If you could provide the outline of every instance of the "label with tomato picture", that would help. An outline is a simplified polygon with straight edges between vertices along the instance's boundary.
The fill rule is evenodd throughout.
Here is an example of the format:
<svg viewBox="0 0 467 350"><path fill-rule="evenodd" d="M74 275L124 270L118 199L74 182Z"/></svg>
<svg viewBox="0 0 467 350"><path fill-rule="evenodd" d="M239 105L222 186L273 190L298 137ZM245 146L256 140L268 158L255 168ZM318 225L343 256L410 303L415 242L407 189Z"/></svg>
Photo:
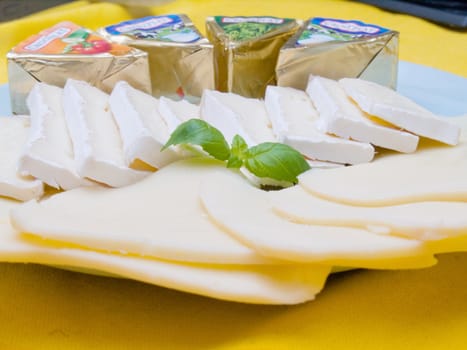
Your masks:
<svg viewBox="0 0 467 350"><path fill-rule="evenodd" d="M12 50L16 53L47 54L69 54L90 55L108 53L115 55L122 55L132 51L130 47L118 44L112 43L106 40L87 29L70 22L61 22L54 26L39 33L39 34L32 36L19 44Z"/></svg>

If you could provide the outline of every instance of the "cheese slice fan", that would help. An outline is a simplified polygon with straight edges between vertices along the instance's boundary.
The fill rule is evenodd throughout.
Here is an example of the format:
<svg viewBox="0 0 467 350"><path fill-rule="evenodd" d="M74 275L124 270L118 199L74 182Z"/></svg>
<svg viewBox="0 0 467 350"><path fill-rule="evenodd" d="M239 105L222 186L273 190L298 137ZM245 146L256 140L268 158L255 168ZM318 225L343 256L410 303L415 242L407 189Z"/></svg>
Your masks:
<svg viewBox="0 0 467 350"><path fill-rule="evenodd" d="M40 202L30 201L12 211L12 223L20 231L30 233L44 238L67 242L94 249L115 252L122 252L171 260L204 263L246 264L263 263L271 263L271 259L264 258L254 251L235 240L211 222L202 209L198 194L199 183L209 174L221 169L225 172L230 172L223 163L207 158L198 158L173 163L139 182L122 188L113 189L105 188L81 188L61 193Z"/></svg>
<svg viewBox="0 0 467 350"><path fill-rule="evenodd" d="M438 144L425 147L412 154L394 154L376 159L371 163L357 165L350 167L321 170L313 169L299 176L299 184L308 191L317 196L330 200L353 205L373 206L388 205L420 201L467 201L467 127L463 126L461 140L457 146L446 146ZM450 118L450 120L461 125L465 122L466 117Z"/></svg>
<svg viewBox="0 0 467 350"><path fill-rule="evenodd" d="M17 234L10 225L8 219L8 211L18 206L17 202L10 200L0 199L0 261L26 263L36 263L48 265L63 266L74 270L119 276L169 288L220 299L240 302L266 304L294 304L312 300L323 287L330 270L328 266L303 264L271 265L238 265L232 266L183 264L148 258L110 254L61 245L47 245L37 240L29 240L22 235Z"/></svg>
<svg viewBox="0 0 467 350"><path fill-rule="evenodd" d="M201 188L200 196L204 206L210 217L220 226L241 241L267 256L298 262L318 262L333 265L370 268L409 268L430 266L434 264L435 260L423 247L422 242L386 235L379 235L362 229L332 226L306 225L290 222L274 214L267 193L257 189L246 183L233 174L219 172L211 176L204 181Z"/></svg>
<svg viewBox="0 0 467 350"><path fill-rule="evenodd" d="M325 200L312 195L299 186L295 186L281 191L269 192L275 211L287 219L299 223L338 226L358 227L382 234L390 234L425 240L437 240L449 237L462 236L467 236L467 202L449 202L445 201L419 202L379 207L371 207L353 206Z"/></svg>

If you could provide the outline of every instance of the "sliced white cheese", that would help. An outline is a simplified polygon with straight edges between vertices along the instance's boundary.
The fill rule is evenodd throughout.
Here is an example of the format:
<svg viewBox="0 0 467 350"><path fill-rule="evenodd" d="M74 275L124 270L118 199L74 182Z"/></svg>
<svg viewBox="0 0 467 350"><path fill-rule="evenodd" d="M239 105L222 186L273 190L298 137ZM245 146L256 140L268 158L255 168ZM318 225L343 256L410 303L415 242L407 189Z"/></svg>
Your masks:
<svg viewBox="0 0 467 350"><path fill-rule="evenodd" d="M256 99L243 97L232 93L226 93L210 90L204 90L200 106L201 118L216 128L220 130L230 145L233 138L236 134L240 135L250 147L263 142L275 142L276 140L271 127L263 101Z"/></svg>
<svg viewBox="0 0 467 350"><path fill-rule="evenodd" d="M307 224L339 226L356 227L382 234L389 234L424 240L436 240L458 236L467 236L467 202L420 202L389 206L373 207L352 206L325 200L312 195L299 186L295 186L281 191L273 191L268 193L273 203L274 211L289 220L300 223Z"/></svg>
<svg viewBox="0 0 467 350"><path fill-rule="evenodd" d="M461 142L455 147L436 144L429 144L412 154L393 154L380 157L371 163L342 168L321 170L313 169L299 176L299 184L308 191L317 196L330 200L352 205L377 206L398 204L419 201L467 201L467 123L462 131L466 136L461 136ZM466 118L450 118L450 120L460 126Z"/></svg>
<svg viewBox="0 0 467 350"><path fill-rule="evenodd" d="M64 89L63 104L68 128L72 140L75 159L78 165L78 173L81 177L85 177L115 187L124 186L135 182L147 176L150 172L134 170L128 167L125 162L120 134L108 104L110 98L107 94L83 81L68 79Z"/></svg>
<svg viewBox="0 0 467 350"><path fill-rule="evenodd" d="M200 119L200 107L197 105L184 100L175 101L165 97L161 96L159 100L159 111L161 115L164 119L168 127L169 133L171 133L182 123L188 120L193 119Z"/></svg>
<svg viewBox="0 0 467 350"><path fill-rule="evenodd" d="M169 148L161 153L161 149L168 140L170 136L170 131L166 122L158 111L159 101L154 97L132 87L126 82L120 81L114 87L109 99L109 105L119 129L123 143L123 149L125 157L125 164L129 166L138 159L156 168L160 168L178 159L179 158L174 150Z"/></svg>
<svg viewBox="0 0 467 350"><path fill-rule="evenodd" d="M273 213L267 192L259 190L242 181L237 177L225 172L219 172L208 177L202 184L200 195L203 204L210 217L220 226L242 242L252 247L263 255L291 261L321 263L340 266L374 268L408 268L429 266L436 262L420 241L385 235L379 235L363 229L332 226L306 225L290 222Z"/></svg>
<svg viewBox="0 0 467 350"><path fill-rule="evenodd" d="M271 121L273 129L279 141L289 145L299 151L308 158L347 164L352 164L365 163L371 161L374 155L374 147L367 143L352 141L329 135L319 130L316 125L318 118L318 113L305 92L291 88L286 87L268 86L266 90L265 101L265 105Z"/></svg>
<svg viewBox="0 0 467 350"><path fill-rule="evenodd" d="M236 264L271 263L271 259L264 258L252 249L243 245L212 223L202 208L198 194L200 182L209 174L218 170L230 173L224 163L207 158L180 161L171 164L139 182L129 186L115 189L103 188L81 188L61 193L40 202L33 201L26 203L14 211L12 215L13 224L18 230L47 238L100 250L149 256L179 261Z"/></svg>
<svg viewBox="0 0 467 350"><path fill-rule="evenodd" d="M8 222L8 211L18 206L17 202L0 199L0 261L20 263L36 263L50 265L63 266L80 271L114 275L132 279L165 287L220 299L240 302L266 304L295 304L314 299L315 295L321 290L330 271L329 267L321 265L246 265L232 265L227 267L222 265L205 265L174 263L162 260L139 257L105 253L63 245L48 241L32 240L29 236L16 234Z"/></svg>
<svg viewBox="0 0 467 350"><path fill-rule="evenodd" d="M77 166L74 156L73 149L68 129L66 123L62 103L63 89L43 83L36 83L29 95L27 99L27 103L31 116L30 115L31 124L28 139L23 150L23 153L18 164L18 169L22 174L34 176L50 186L56 188L61 188L67 190L84 185L90 185L91 182L80 177L77 172Z"/></svg>
<svg viewBox="0 0 467 350"><path fill-rule="evenodd" d="M40 197L43 193L43 183L39 180L27 176L23 176L17 171L18 163L22 153L22 150L28 139L29 125L29 118L21 116L13 117L0 117L0 196L9 197L24 201Z"/></svg>
<svg viewBox="0 0 467 350"><path fill-rule="evenodd" d="M443 142L450 145L456 145L459 141L460 131L460 127L450 122L448 118L442 118L435 115L428 110L417 104L408 98L387 87L372 82L359 79L344 78L339 81L340 85L344 88L345 92L355 101L362 110L368 113L415 134Z"/></svg>
<svg viewBox="0 0 467 350"><path fill-rule="evenodd" d="M311 77L306 90L312 101L319 113L319 117L318 126L324 131L342 137L373 144L373 145L405 153L410 153L416 150L418 142L418 136L409 133L397 130L388 125L383 126L370 118L370 116L364 114L347 96L345 92L338 82L333 80L321 77Z"/></svg>

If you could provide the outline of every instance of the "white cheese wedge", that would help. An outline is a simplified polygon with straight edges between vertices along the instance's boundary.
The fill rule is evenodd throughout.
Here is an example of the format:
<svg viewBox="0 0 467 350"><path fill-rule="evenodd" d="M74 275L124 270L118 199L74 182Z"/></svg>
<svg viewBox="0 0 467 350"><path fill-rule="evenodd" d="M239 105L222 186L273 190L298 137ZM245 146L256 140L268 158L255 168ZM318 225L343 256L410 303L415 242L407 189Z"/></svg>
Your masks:
<svg viewBox="0 0 467 350"><path fill-rule="evenodd" d="M19 160L22 154L22 150L28 139L29 125L29 118L21 116L13 117L0 117L0 196L9 197L24 201L40 197L43 193L43 182L28 176L22 176L17 169Z"/></svg>
<svg viewBox="0 0 467 350"><path fill-rule="evenodd" d="M319 128L324 131L341 137L369 143L385 148L405 153L410 153L415 151L417 147L419 138L415 135L405 132L397 130L388 125L383 125L371 119L369 115L365 115L347 96L345 92L338 82L333 80L321 77L310 77L306 91L311 98L314 105L317 109L320 117L318 123Z"/></svg>
<svg viewBox="0 0 467 350"><path fill-rule="evenodd" d="M281 259L299 262L309 262L352 267L377 268L408 268L430 266L436 262L430 253L426 250L420 241L396 237L388 235L379 235L363 229L333 226L305 225L291 222L284 219L274 213L267 193L255 188L229 173L219 172L205 179L201 187L200 196L203 204L210 217L220 226L243 243L252 247L263 255Z"/></svg>
<svg viewBox="0 0 467 350"><path fill-rule="evenodd" d="M125 162L120 134L108 104L110 98L107 94L83 81L68 79L64 89L63 104L68 128L72 140L75 159L78 165L78 171L79 175L113 187L121 187L136 182L147 176L150 172L134 170L128 167Z"/></svg>
<svg viewBox="0 0 467 350"><path fill-rule="evenodd" d="M299 186L295 186L281 191L273 191L268 193L273 203L274 210L286 219L296 222L306 224L340 226L363 228L376 233L396 235L423 240L438 240L462 235L467 236L467 202L417 202L390 206L374 207L353 206L325 200L312 195Z"/></svg>
<svg viewBox="0 0 467 350"><path fill-rule="evenodd" d="M31 91L27 99L27 103L31 116L30 115L31 124L28 138L18 165L18 169L22 174L36 177L48 185L55 188L67 190L84 185L92 185L90 181L80 177L77 172L77 166L74 156L72 144L66 123L62 103L63 89L43 83L37 83Z"/></svg>
<svg viewBox="0 0 467 350"><path fill-rule="evenodd" d="M109 105L119 129L123 143L123 147L125 158L125 163L128 167L138 159L156 168L160 168L178 159L179 158L174 150L169 148L161 153L161 149L168 140L170 136L170 131L166 122L158 111L159 101L154 97L132 87L124 81L120 81L115 86L109 98Z"/></svg>
<svg viewBox="0 0 467 350"><path fill-rule="evenodd" d="M191 119L200 119L200 107L197 105L189 102L185 100L175 101L165 97L161 96L159 100L159 111L161 115L164 119L167 125L170 134L182 123Z"/></svg>
<svg viewBox="0 0 467 350"><path fill-rule="evenodd" d="M226 93L210 90L204 90L201 101L200 108L201 118L216 128L220 130L229 144L236 134L240 135L250 147L263 142L275 142L276 140L271 127L263 101L257 99L247 98L231 93Z"/></svg>
<svg viewBox="0 0 467 350"><path fill-rule="evenodd" d="M200 182L209 174L216 171L231 172L222 162L207 158L199 158L172 163L138 183L126 187L114 189L104 188L81 188L61 193L41 202L31 201L16 209L12 216L14 226L20 231L34 234L44 238L77 244L81 246L105 251L122 252L171 260L193 262L236 264L271 263L271 259L264 258L252 249L243 245L212 223L202 208L198 193ZM236 175L245 181L240 175Z"/></svg>
<svg viewBox="0 0 467 350"><path fill-rule="evenodd" d="M413 133L451 145L456 145L459 141L460 131L460 127L450 122L448 118L441 118L406 97L387 87L372 82L359 79L343 78L338 83L343 87L345 91L358 105L363 111Z"/></svg>
<svg viewBox="0 0 467 350"><path fill-rule="evenodd" d="M314 299L315 295L321 290L330 271L329 267L321 265L296 264L278 265L240 265L236 266L184 264L149 258L111 254L62 245L48 241L35 240L26 235L20 235L13 230L9 223L8 212L18 206L17 202L0 199L0 262L33 263L61 266L75 270L123 277L178 290L230 301L265 304L296 304Z"/></svg>
<svg viewBox="0 0 467 350"><path fill-rule="evenodd" d="M265 101L265 105L267 110L276 136L280 142L287 144L301 152L305 156L309 158L346 164L352 164L365 163L371 161L374 156L374 147L367 143L352 141L329 135L319 130L316 125L318 118L318 114L307 94L303 91L286 87L268 86L266 90Z"/></svg>
<svg viewBox="0 0 467 350"><path fill-rule="evenodd" d="M421 201L467 201L467 125L462 129L461 142L455 147L431 143L412 154L393 154L380 157L371 163L342 168L321 170L313 169L299 176L299 184L308 191L317 196L326 199L352 205L374 206L389 205ZM467 117L449 119L460 126Z"/></svg>

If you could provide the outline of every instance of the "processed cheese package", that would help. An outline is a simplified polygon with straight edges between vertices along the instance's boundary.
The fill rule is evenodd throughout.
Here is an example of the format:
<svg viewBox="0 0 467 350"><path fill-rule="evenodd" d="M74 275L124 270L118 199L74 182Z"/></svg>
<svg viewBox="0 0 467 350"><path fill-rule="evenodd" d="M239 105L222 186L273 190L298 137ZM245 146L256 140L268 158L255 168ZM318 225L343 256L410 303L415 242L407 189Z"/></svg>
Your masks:
<svg viewBox="0 0 467 350"><path fill-rule="evenodd" d="M212 46L207 39L202 36L187 16L182 14L174 15L152 16L132 20L101 28L98 32L112 41L140 49L148 53L149 57L149 67L152 86L152 94L157 97L164 96L175 98L183 97L195 101L201 96L203 89L212 89L214 85L213 57Z"/></svg>
<svg viewBox="0 0 467 350"><path fill-rule="evenodd" d="M274 71L279 51L284 44L299 28L302 22L298 20L288 18L266 17L232 17L216 16L207 18L206 25L207 34L214 46L214 52L216 83L216 89L225 92L233 92L248 97L260 98L264 96L266 85L275 85L276 80Z"/></svg>
<svg viewBox="0 0 467 350"><path fill-rule="evenodd" d="M317 17L308 20L306 25L292 37L286 43L281 49L279 54L276 68L277 84L281 86L286 86L304 90L310 74L326 77L331 79L350 78L360 78L378 83L392 88L396 87L398 60L398 32L374 25L352 20L348 21L343 20Z"/></svg>
<svg viewBox="0 0 467 350"><path fill-rule="evenodd" d="M111 43L87 29L70 22L62 22L25 40L17 45L7 54L8 64L8 73L12 112L16 114L27 114L26 98L36 82L42 82L62 88L68 78L83 80L107 92L111 91L117 81L126 80L136 88L147 92L151 92L151 84L149 78L147 54L142 51L122 45Z"/></svg>

